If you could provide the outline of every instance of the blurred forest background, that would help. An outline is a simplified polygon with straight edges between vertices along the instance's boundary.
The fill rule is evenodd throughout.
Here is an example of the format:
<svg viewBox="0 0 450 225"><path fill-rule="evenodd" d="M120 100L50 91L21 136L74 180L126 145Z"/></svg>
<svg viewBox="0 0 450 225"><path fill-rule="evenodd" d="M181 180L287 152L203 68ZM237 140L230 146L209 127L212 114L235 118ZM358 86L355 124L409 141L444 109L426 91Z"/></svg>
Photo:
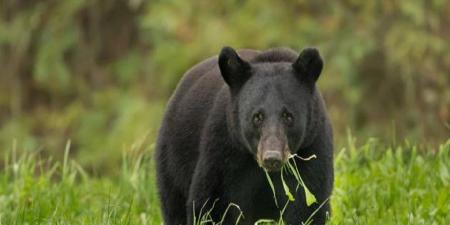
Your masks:
<svg viewBox="0 0 450 225"><path fill-rule="evenodd" d="M307 46L317 46L323 55L325 66L319 85L325 97L334 126L337 149L344 142L348 128L358 138L375 137L391 141L408 139L412 142L434 145L450 137L450 0L374 1L342 0L334 1L285 0L281 1L253 0L244 1L122 0L0 0L0 154L0 160L12 147L22 151L38 152L44 156L61 158L67 141L71 139L71 154L86 168L99 174L116 172L125 150L151 148L166 103L180 78L187 69L204 58L217 54L222 46L229 45L238 48L265 49L280 46L290 47L298 51Z"/></svg>

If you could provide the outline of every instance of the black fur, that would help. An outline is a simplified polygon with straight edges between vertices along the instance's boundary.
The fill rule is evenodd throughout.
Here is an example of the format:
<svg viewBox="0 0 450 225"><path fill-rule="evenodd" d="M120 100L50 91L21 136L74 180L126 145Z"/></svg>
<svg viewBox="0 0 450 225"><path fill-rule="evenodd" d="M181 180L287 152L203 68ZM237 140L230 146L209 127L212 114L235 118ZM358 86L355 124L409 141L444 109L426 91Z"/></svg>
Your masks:
<svg viewBox="0 0 450 225"><path fill-rule="evenodd" d="M211 215L215 222L220 221L227 206L231 203L239 205L244 216L239 224L252 224L259 219L278 219L281 211L275 204L271 190L264 173L256 161L261 134L275 128L286 137L289 150L305 158L315 153L318 158L310 161L296 160L302 178L319 202L306 207L304 192L301 187L295 192L296 182L293 176L283 176L297 200L289 203L283 216L287 224L299 224L307 219L331 194L333 183L333 153L332 130L321 95L315 85L322 69L322 60L317 50L309 48L299 54L289 49L271 49L263 52L251 50L240 50L238 55L232 48L226 47L218 57L209 58L190 69L184 76L168 105L162 124L157 142L156 155L158 186L165 225L179 225L192 224L194 213L198 219L201 208L205 212L214 205ZM270 172L279 204L282 208L287 199L284 193L279 172ZM327 213L330 209L328 201L313 217L314 224L324 224ZM226 216L223 224L235 224L239 211L232 207ZM265 121L259 126L251 121L256 112L264 114ZM284 112L293 116L288 122L282 116Z"/></svg>

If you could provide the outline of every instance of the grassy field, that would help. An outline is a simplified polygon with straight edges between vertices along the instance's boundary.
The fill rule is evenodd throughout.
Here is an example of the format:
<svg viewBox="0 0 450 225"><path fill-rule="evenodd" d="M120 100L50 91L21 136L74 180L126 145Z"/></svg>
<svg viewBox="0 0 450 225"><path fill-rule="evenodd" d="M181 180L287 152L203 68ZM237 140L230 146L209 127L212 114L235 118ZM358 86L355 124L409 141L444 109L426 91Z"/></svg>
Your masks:
<svg viewBox="0 0 450 225"><path fill-rule="evenodd" d="M14 149L9 151L0 174L0 225L17 224L143 224L162 224L155 184L154 164L152 160L152 146L139 146L124 154L121 172L115 176L101 177L87 174L78 164L69 158L70 144L68 142L65 158L61 162L31 154L17 155ZM347 146L337 151L335 160L336 176L334 194L332 198L333 213L331 224L447 224L450 218L450 139L437 149L419 149L407 142L395 145L382 143L374 139L368 139L364 145L356 145L355 140L350 137Z"/></svg>

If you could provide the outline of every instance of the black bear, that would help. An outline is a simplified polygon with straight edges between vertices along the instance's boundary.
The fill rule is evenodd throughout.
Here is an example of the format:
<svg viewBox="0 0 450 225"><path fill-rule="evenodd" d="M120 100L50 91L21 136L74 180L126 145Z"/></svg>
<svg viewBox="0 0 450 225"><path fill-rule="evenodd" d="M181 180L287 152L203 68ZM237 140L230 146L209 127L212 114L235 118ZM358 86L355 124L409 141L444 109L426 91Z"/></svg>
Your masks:
<svg viewBox="0 0 450 225"><path fill-rule="evenodd" d="M187 71L170 100L158 136L156 150L157 180L164 222L165 225L184 225L198 224L202 218L206 224L253 224L261 219L268 219L277 221L281 218L287 224L300 224L308 220L315 224L324 224L330 210L329 200L333 185L333 153L332 130L321 94L316 87L316 83L322 70L323 62L317 48L306 48L299 54L288 48L277 48L264 51L248 50L236 51L229 47L224 47L218 56L207 59ZM292 174L281 175L282 168L289 160L294 160L305 185L316 198L317 202L308 206L305 191ZM285 187L289 189L295 201L290 201L286 194ZM307 161L301 159L313 155L317 157Z"/></svg>

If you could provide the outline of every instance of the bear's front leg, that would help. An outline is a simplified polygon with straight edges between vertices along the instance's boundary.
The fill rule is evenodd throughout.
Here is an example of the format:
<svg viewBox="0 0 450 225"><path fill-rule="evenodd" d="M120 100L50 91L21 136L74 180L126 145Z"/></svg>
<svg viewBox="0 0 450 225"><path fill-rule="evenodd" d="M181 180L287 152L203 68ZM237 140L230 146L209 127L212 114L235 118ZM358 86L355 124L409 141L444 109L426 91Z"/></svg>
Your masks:
<svg viewBox="0 0 450 225"><path fill-rule="evenodd" d="M200 221L208 220L212 220L217 223L220 218L219 212L222 211L221 202L220 200L222 191L221 188L222 178L223 178L220 167L216 164L219 162L213 160L212 158L205 153L201 153L199 157L194 173L190 187L189 196L186 207L187 211L188 225L200 224ZM212 224L211 221L207 223L202 222L201 224Z"/></svg>

